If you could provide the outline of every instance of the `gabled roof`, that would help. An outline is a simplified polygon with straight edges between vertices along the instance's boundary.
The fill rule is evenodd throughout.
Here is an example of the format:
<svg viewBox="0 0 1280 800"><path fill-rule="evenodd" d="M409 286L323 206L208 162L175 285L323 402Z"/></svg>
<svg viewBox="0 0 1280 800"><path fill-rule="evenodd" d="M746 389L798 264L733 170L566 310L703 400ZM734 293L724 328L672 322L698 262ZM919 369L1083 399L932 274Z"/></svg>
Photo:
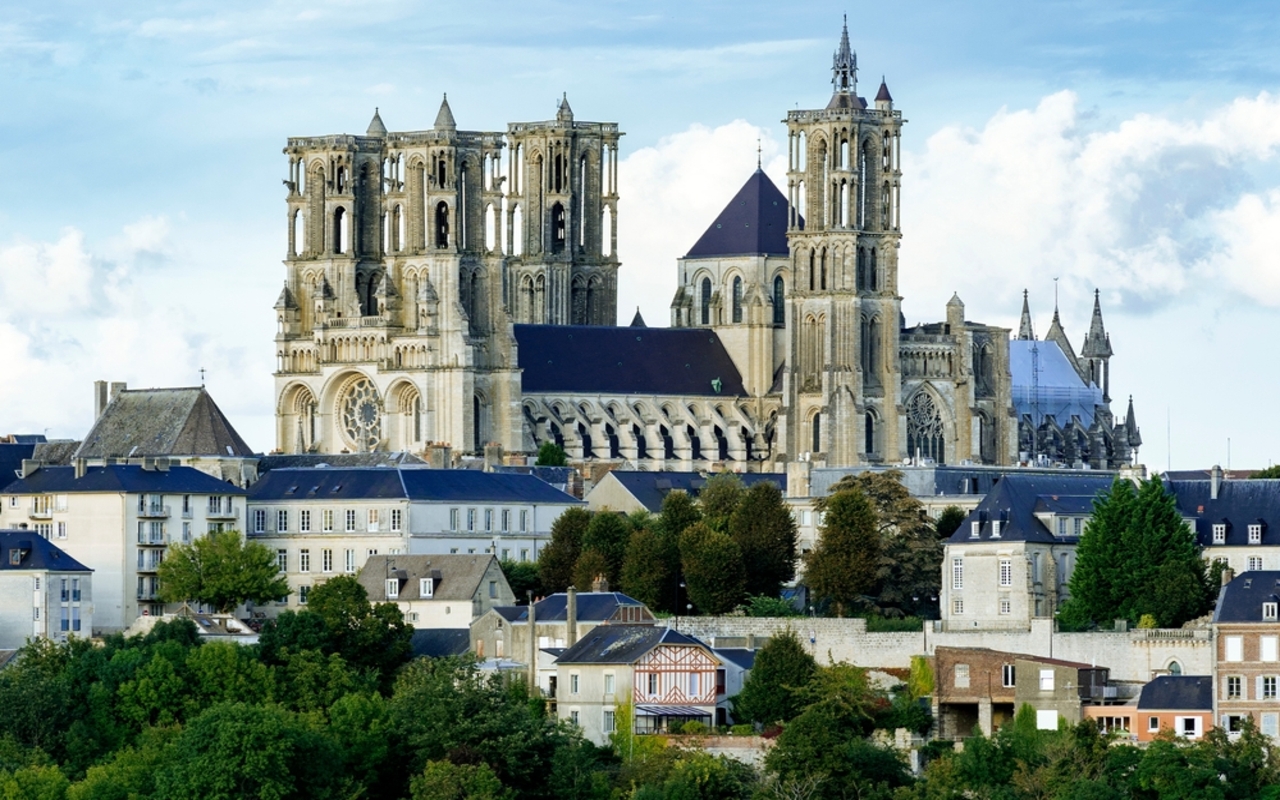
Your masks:
<svg viewBox="0 0 1280 800"><path fill-rule="evenodd" d="M1212 621L1216 623L1262 623L1262 603L1280 603L1280 571L1257 570L1245 572L1236 577L1220 590ZM1280 626L1280 621L1268 620L1269 624Z"/></svg>
<svg viewBox="0 0 1280 800"><path fill-rule="evenodd" d="M90 569L32 530L0 530L0 571L44 571L67 572L92 572Z"/></svg>
<svg viewBox="0 0 1280 800"><path fill-rule="evenodd" d="M484 502L576 504L580 501L531 475L486 472L460 469L434 469L422 467L317 467L313 468L275 468L266 473L249 489L249 498L255 501L284 501L330 499L403 499L432 502Z"/></svg>
<svg viewBox="0 0 1280 800"><path fill-rule="evenodd" d="M557 664L610 663L619 664L632 664L659 645L681 645L701 647L710 651L701 641L669 628L646 625L603 625L590 629L579 641L569 648L556 660Z"/></svg>
<svg viewBox="0 0 1280 800"><path fill-rule="evenodd" d="M88 467L82 477L76 479L75 468L70 466L42 467L26 477L12 482L3 488L3 494L19 495L57 493L128 493L244 495L246 491L194 468L182 466L173 466L163 470L145 469L140 465L108 465Z"/></svg>
<svg viewBox="0 0 1280 800"><path fill-rule="evenodd" d="M1209 676L1158 676L1146 684L1141 691L1137 706L1139 710L1185 711L1211 711L1213 706L1213 679Z"/></svg>
<svg viewBox="0 0 1280 800"><path fill-rule="evenodd" d="M683 491L695 498L708 481L708 476L698 472L651 472L615 470L607 474L622 485L633 497L650 511L660 513L664 497L672 491ZM737 475L746 489L760 482L773 482L785 493L787 486L787 476L782 473L743 473Z"/></svg>
<svg viewBox="0 0 1280 800"><path fill-rule="evenodd" d="M788 203L785 197L771 180L761 169L757 169L684 257L693 258L750 255L789 255L786 233L788 228Z"/></svg>
<svg viewBox="0 0 1280 800"><path fill-rule="evenodd" d="M1280 481L1259 479L1255 480L1224 480L1220 482L1216 499L1212 498L1211 480L1165 480L1165 486L1173 493L1179 513L1194 520L1193 527L1199 544L1206 547L1243 546L1248 545L1248 525L1261 524L1262 545L1280 545ZM1226 524L1225 543L1217 545L1213 543L1212 530L1214 524Z"/></svg>
<svg viewBox="0 0 1280 800"><path fill-rule="evenodd" d="M578 592L577 597L577 621L582 622L603 622L612 619L621 606L630 606L644 609L644 615L652 620L652 616L642 602L619 592ZM567 622L567 593L560 592L549 596L535 603L536 623ZM496 612L509 622L523 623L528 621L528 607L524 606L494 607Z"/></svg>
<svg viewBox="0 0 1280 800"><path fill-rule="evenodd" d="M253 452L236 431L203 387L133 390L122 390L113 399L96 422L75 454L75 458L89 458L163 456L253 456Z"/></svg>
<svg viewBox="0 0 1280 800"><path fill-rule="evenodd" d="M414 631L411 640L411 652L414 657L429 657L436 658L466 654L470 647L470 631L466 628L460 629L419 629Z"/></svg>
<svg viewBox="0 0 1280 800"><path fill-rule="evenodd" d="M723 662L732 663L739 668L745 670L753 669L757 651L745 648L716 648L712 651Z"/></svg>
<svg viewBox="0 0 1280 800"><path fill-rule="evenodd" d="M469 602L474 598L489 567L497 562L494 555L449 554L445 555L376 555L368 558L357 579L366 590L371 602L386 602L386 581L394 577L401 582L396 600L405 601L428 600ZM430 597L420 595L420 581L423 577L433 579L433 591Z"/></svg>
<svg viewBox="0 0 1280 800"><path fill-rule="evenodd" d="M32 458L38 445L33 443L16 444L12 443L0 443L0 484L6 483L15 478L20 473L23 460Z"/></svg>
<svg viewBox="0 0 1280 800"><path fill-rule="evenodd" d="M56 466L61 465L71 465L74 455L82 442L74 440L55 440L48 442L43 442L35 445L35 451L30 457L44 464ZM7 474L0 468L0 475Z"/></svg>
<svg viewBox="0 0 1280 800"><path fill-rule="evenodd" d="M1076 542L1076 536L1056 537L1034 514L1039 509L1054 510L1058 513L1082 514L1091 511L1093 498L1112 485L1112 476L1072 473L1060 475L1008 475L1000 479L948 540L952 544L998 541L1015 541L1051 543ZM993 537L993 521L1001 521L999 539ZM980 522L978 539L972 537L972 522Z"/></svg>
<svg viewBox="0 0 1280 800"><path fill-rule="evenodd" d="M518 325L514 325L522 374L522 390L526 393L556 392L737 397L746 395L740 373L715 332L696 328L646 328L591 326Z"/></svg>

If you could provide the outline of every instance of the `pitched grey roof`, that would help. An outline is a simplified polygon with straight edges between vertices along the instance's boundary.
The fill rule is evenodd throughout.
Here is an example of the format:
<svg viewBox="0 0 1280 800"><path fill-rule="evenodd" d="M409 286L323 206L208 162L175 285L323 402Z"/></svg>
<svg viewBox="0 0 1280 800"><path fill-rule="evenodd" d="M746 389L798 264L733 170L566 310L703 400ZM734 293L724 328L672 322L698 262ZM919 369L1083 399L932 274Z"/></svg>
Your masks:
<svg viewBox="0 0 1280 800"><path fill-rule="evenodd" d="M140 465L116 465L88 467L83 476L76 478L74 466L42 467L24 478L11 482L1 490L4 494L17 495L60 493L132 493L245 495L244 490L192 467L176 466L163 470L145 469Z"/></svg>
<svg viewBox="0 0 1280 800"><path fill-rule="evenodd" d="M236 431L203 387L133 390L121 390L98 419L75 454L75 458L89 458L163 456L253 456L253 452Z"/></svg>
<svg viewBox="0 0 1280 800"><path fill-rule="evenodd" d="M786 233L788 228L788 203L784 195L761 169L757 169L687 253L686 258L695 258L740 255L789 255Z"/></svg>
<svg viewBox="0 0 1280 800"><path fill-rule="evenodd" d="M1212 621L1216 623L1262 623L1262 603L1280 603L1280 571L1270 571L1260 570L1245 572L1236 577L1220 590ZM1269 623L1280 627L1280 621L1268 620Z"/></svg>
<svg viewBox="0 0 1280 800"><path fill-rule="evenodd" d="M1058 537L1034 516L1038 508L1059 513L1085 514L1091 512L1093 498L1113 484L1112 476L1073 473L1060 475L1008 475L1000 479L948 540L952 544L983 541L1029 541L1049 543L1077 542L1076 536ZM999 539L993 538L994 527L992 522L1001 521ZM979 522L979 538L972 537L972 522Z"/></svg>
<svg viewBox="0 0 1280 800"><path fill-rule="evenodd" d="M745 648L716 648L712 651L724 662L730 662L742 669L747 670L753 669L757 651Z"/></svg>
<svg viewBox="0 0 1280 800"><path fill-rule="evenodd" d="M608 663L627 664L634 663L650 651L661 644L698 646L711 651L701 641L669 628L646 625L602 625L591 629L575 644L566 650L557 660L557 664L592 663Z"/></svg>
<svg viewBox="0 0 1280 800"><path fill-rule="evenodd" d="M1137 707L1141 710L1178 710L1211 711L1213 706L1213 679L1209 676L1158 676L1145 685L1140 694Z"/></svg>
<svg viewBox="0 0 1280 800"><path fill-rule="evenodd" d="M697 497L709 477L699 472L651 472L615 470L608 473L626 488L629 493L650 511L656 513L661 511L663 499L672 491L684 491L693 497ZM746 489L760 482L773 482L785 493L787 486L787 475L780 473L745 473L737 475Z"/></svg>
<svg viewBox="0 0 1280 800"><path fill-rule="evenodd" d="M67 554L51 542L31 530L8 530L0 532L0 571L46 571L69 572L90 572L90 569Z"/></svg>
<svg viewBox="0 0 1280 800"><path fill-rule="evenodd" d="M336 454L275 454L262 456L258 462L258 474L262 475L274 469L289 468L306 468L323 466L332 467L383 467L406 466L425 466L426 462L417 456L406 451L389 452L344 453Z"/></svg>
<svg viewBox="0 0 1280 800"><path fill-rule="evenodd" d="M470 633L467 628L461 629L419 629L414 631L411 640L411 650L414 657L428 657L437 658L464 654L470 649Z"/></svg>
<svg viewBox="0 0 1280 800"><path fill-rule="evenodd" d="M404 601L418 600L471 601L479 590L486 571L497 559L492 555L449 554L445 555L384 555L370 556L356 579L366 590L372 603L386 601L386 580L393 578L400 579L398 599ZM420 593L420 581L423 577L434 580L432 597L423 597Z"/></svg>
<svg viewBox="0 0 1280 800"><path fill-rule="evenodd" d="M447 93L443 96L441 105L436 119L433 128L440 129L456 130L457 125L447 100Z"/></svg>
<svg viewBox="0 0 1280 800"><path fill-rule="evenodd" d="M256 501L280 501L322 498L331 499L403 499L442 502L486 502L580 504L579 500L530 475L459 469L434 469L422 467L318 467L314 468L275 468L263 475L250 489L250 498Z"/></svg>
<svg viewBox="0 0 1280 800"><path fill-rule="evenodd" d="M1165 485L1173 493L1178 509L1183 515L1194 519L1193 527L1199 544L1205 547L1248 545L1248 525L1261 524L1262 545L1280 545L1280 481L1260 479L1256 480L1225 480L1220 483L1217 498L1212 499L1211 480L1166 480ZM1225 544L1214 545L1211 528L1216 524L1226 524Z"/></svg>
<svg viewBox="0 0 1280 800"><path fill-rule="evenodd" d="M620 592L578 592L577 597L577 619L581 622L602 622L612 619L620 607L631 606L643 609L642 615L652 621L652 616L643 603ZM537 623L567 621L567 593L560 592L549 596L535 603L536 617ZM528 622L528 606L515 606L513 607L498 607L493 609L510 622Z"/></svg>
<svg viewBox="0 0 1280 800"><path fill-rule="evenodd" d="M56 440L36 444L32 458L46 465L70 465L81 442L74 440Z"/></svg>

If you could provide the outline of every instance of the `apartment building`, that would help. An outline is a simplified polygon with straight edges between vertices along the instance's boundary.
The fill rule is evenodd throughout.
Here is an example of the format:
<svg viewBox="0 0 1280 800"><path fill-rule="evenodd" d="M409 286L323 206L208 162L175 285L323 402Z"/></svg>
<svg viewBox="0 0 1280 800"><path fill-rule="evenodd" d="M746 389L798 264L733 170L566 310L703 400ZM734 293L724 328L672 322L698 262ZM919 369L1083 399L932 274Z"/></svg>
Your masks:
<svg viewBox="0 0 1280 800"><path fill-rule="evenodd" d="M61 642L72 636L88 638L94 623L93 610L92 571L47 540L30 530L0 530L0 650L17 649L31 639L45 638Z"/></svg>
<svg viewBox="0 0 1280 800"><path fill-rule="evenodd" d="M1215 695L1214 712L1222 727L1229 733L1239 732L1246 718L1251 718L1260 731L1274 738L1280 738L1280 571L1263 570L1246 572L1231 578L1221 590L1212 620L1215 637Z"/></svg>

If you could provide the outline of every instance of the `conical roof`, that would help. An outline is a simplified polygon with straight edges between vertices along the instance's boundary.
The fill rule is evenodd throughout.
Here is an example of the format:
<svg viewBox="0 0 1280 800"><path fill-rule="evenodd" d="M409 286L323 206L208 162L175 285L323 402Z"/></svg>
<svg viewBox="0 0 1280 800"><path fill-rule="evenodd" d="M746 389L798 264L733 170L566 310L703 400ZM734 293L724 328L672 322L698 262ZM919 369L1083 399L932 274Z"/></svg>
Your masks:
<svg viewBox="0 0 1280 800"><path fill-rule="evenodd" d="M636 311L636 312L630 324L630 327L646 328L647 326L641 314L639 306Z"/></svg>
<svg viewBox="0 0 1280 800"><path fill-rule="evenodd" d="M1125 429L1130 447L1137 447L1142 443L1139 426L1137 426L1132 394L1130 395L1129 400L1125 423Z"/></svg>
<svg viewBox="0 0 1280 800"><path fill-rule="evenodd" d="M443 98L437 117L434 124L434 129L439 129L456 130L457 125L447 100L447 92Z"/></svg>
<svg viewBox="0 0 1280 800"><path fill-rule="evenodd" d="M877 101L885 101L892 102L893 99L887 87L884 77L882 75L882 81L875 99Z"/></svg>
<svg viewBox="0 0 1280 800"><path fill-rule="evenodd" d="M275 309L282 310L288 310L297 309L298 305L293 294L289 289L286 282L279 297L274 306Z"/></svg>
<svg viewBox="0 0 1280 800"><path fill-rule="evenodd" d="M561 102L558 107L557 114L557 121L573 121L573 112L567 100L567 91L563 96Z"/></svg>
<svg viewBox="0 0 1280 800"><path fill-rule="evenodd" d="M1029 307L1028 296L1028 291L1024 289L1024 297L1019 330L1017 340L1034 340L1035 338Z"/></svg>
<svg viewBox="0 0 1280 800"><path fill-rule="evenodd" d="M788 226L788 202L783 194L761 169L757 169L710 226L687 253L686 258L718 257L740 255L789 255L786 233Z"/></svg>
<svg viewBox="0 0 1280 800"><path fill-rule="evenodd" d="M1097 358L1110 357L1113 353L1104 326L1100 306L1100 292L1095 289L1095 301L1090 329L1085 339L1082 349L1082 355L1087 358Z"/></svg>
<svg viewBox="0 0 1280 800"><path fill-rule="evenodd" d="M383 137L388 133L387 129L380 117L379 110L375 107L375 113L366 131L366 135L372 137Z"/></svg>

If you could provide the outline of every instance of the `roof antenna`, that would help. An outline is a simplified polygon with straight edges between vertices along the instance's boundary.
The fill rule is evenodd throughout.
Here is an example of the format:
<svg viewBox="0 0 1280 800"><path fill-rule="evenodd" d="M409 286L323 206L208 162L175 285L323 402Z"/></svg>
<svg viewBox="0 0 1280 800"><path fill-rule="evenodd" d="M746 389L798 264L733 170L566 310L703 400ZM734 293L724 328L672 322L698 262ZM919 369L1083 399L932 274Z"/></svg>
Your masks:
<svg viewBox="0 0 1280 800"><path fill-rule="evenodd" d="M200 374L201 383L201 387L204 388L205 386L205 377L206 371L203 367L198 370Z"/></svg>

